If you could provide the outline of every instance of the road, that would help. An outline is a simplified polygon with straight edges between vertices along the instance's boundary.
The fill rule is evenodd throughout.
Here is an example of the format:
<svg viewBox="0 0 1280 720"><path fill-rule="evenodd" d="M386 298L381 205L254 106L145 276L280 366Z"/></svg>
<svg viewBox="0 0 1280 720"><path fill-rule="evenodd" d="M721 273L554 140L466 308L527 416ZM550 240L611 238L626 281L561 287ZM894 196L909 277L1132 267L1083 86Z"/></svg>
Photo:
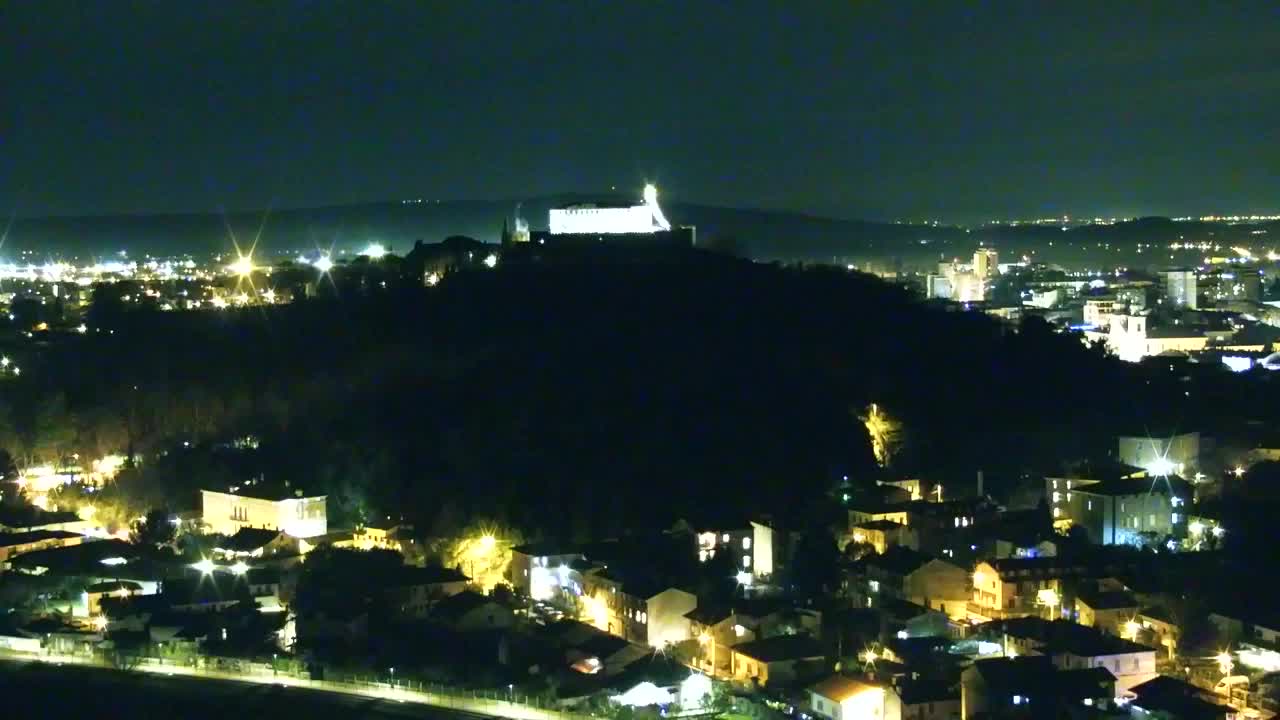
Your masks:
<svg viewBox="0 0 1280 720"><path fill-rule="evenodd" d="M383 720L417 718L429 719L470 720L484 717L471 713L382 698L266 683L113 670L100 668L0 658L0 694L6 717L39 717L51 720L95 718L181 718L185 720L270 718L276 720L339 718L346 720Z"/></svg>

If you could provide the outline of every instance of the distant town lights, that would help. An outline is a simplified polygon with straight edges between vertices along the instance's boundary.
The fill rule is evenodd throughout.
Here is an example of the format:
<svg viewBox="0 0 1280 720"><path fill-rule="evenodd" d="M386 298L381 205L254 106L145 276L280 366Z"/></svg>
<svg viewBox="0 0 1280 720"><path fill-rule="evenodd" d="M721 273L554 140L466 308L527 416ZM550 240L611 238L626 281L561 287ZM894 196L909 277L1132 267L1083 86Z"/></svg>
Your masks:
<svg viewBox="0 0 1280 720"><path fill-rule="evenodd" d="M367 245L359 254L373 260L380 260L388 254L387 250L382 244L374 242Z"/></svg>

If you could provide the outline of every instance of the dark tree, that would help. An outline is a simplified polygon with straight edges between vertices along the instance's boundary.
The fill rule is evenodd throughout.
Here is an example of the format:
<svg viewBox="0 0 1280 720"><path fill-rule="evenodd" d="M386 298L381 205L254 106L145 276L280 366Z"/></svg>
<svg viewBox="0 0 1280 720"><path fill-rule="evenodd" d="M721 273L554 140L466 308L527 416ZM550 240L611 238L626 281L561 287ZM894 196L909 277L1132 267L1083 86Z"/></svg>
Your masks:
<svg viewBox="0 0 1280 720"><path fill-rule="evenodd" d="M158 548L172 543L175 537L176 531L175 525L171 521L169 512L162 508L156 508L147 512L143 518L132 525L130 537L132 543L152 548Z"/></svg>

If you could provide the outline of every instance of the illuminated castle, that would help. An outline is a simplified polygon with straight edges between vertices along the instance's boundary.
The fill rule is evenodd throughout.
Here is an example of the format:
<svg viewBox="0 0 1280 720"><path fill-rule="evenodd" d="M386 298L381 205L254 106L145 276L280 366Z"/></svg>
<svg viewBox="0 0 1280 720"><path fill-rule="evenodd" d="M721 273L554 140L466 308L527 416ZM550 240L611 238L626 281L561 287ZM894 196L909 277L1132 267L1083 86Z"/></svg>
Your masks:
<svg viewBox="0 0 1280 720"><path fill-rule="evenodd" d="M515 231L511 233L504 224L503 241L507 245L529 242L535 245L558 247L578 247L592 245L647 247L677 246L690 247L695 243L695 232L693 227L673 227L658 204L656 186L649 184L644 187L640 203L578 202L552 208L549 212L548 231L530 231L518 216Z"/></svg>

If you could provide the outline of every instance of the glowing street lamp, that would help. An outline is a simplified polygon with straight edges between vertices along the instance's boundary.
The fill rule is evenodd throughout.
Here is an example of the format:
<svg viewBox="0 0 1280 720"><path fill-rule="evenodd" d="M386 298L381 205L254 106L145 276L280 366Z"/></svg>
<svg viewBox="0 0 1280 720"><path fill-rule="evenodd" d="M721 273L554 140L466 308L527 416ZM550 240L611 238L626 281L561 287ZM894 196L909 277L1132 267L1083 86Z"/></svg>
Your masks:
<svg viewBox="0 0 1280 720"><path fill-rule="evenodd" d="M313 263L313 267L321 273L326 274L332 270L334 263L329 255L322 255Z"/></svg>
<svg viewBox="0 0 1280 720"><path fill-rule="evenodd" d="M231 571L237 575L242 575L246 574L250 567L243 561L238 561L231 566Z"/></svg>
<svg viewBox="0 0 1280 720"><path fill-rule="evenodd" d="M1141 625L1135 619L1131 619L1124 624L1124 627L1129 640L1136 640L1141 627Z"/></svg>
<svg viewBox="0 0 1280 720"><path fill-rule="evenodd" d="M1232 472L1237 478L1241 478L1245 473L1245 468L1239 465L1234 468Z"/></svg>
<svg viewBox="0 0 1280 720"><path fill-rule="evenodd" d="M211 575L214 571L216 567L215 563L210 558L203 558L190 566L204 575Z"/></svg>
<svg viewBox="0 0 1280 720"><path fill-rule="evenodd" d="M251 275L256 268L250 255L239 255L235 261L228 265L229 270L238 276L243 278Z"/></svg>
<svg viewBox="0 0 1280 720"><path fill-rule="evenodd" d="M483 551L488 552L494 548L496 544L496 538L491 534L485 534L479 538L480 545Z"/></svg>
<svg viewBox="0 0 1280 720"><path fill-rule="evenodd" d="M1220 670L1223 675L1230 675L1234 667L1234 662L1232 656L1227 650L1224 650L1219 653L1214 658L1218 665Z"/></svg>

